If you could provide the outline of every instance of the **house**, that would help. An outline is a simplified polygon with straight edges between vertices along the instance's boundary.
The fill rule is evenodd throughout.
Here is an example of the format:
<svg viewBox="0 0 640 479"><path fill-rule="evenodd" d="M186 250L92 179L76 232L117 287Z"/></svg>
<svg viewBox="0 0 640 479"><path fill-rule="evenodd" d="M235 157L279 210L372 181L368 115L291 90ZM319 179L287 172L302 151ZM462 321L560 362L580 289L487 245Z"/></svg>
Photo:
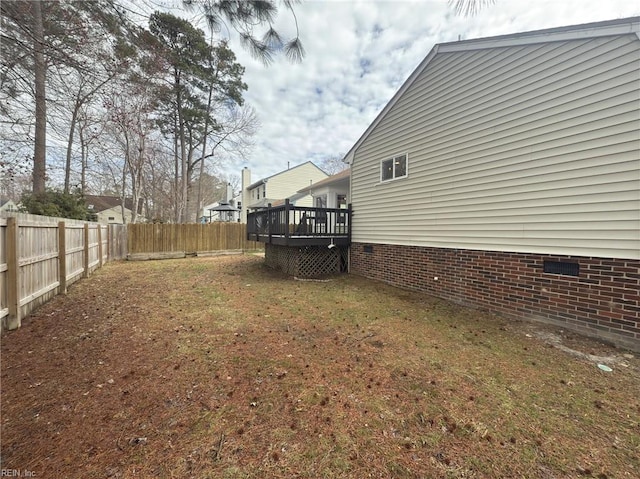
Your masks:
<svg viewBox="0 0 640 479"><path fill-rule="evenodd" d="M2 198L4 199L0 199L0 211L7 212L15 212L19 211L17 206L12 200Z"/></svg>
<svg viewBox="0 0 640 479"><path fill-rule="evenodd" d="M350 199L353 210L349 272L405 288L423 291L455 302L485 308L507 317L543 321L640 351L640 17L631 18L436 45L345 156L351 167Z"/></svg>
<svg viewBox="0 0 640 479"><path fill-rule="evenodd" d="M200 223L223 222L235 222L239 221L239 216L240 210L235 206L235 202L233 199L229 201L222 200L219 202L215 202L203 208L200 218Z"/></svg>
<svg viewBox="0 0 640 479"><path fill-rule="evenodd" d="M308 161L253 183L251 181L251 171L245 167L242 171L242 186L241 221L246 223L248 211L263 208L279 200L283 200L294 195L302 188L318 182L328 177L326 173L310 161ZM300 206L311 206L311 198L308 194L298 198L296 204Z"/></svg>
<svg viewBox="0 0 640 479"><path fill-rule="evenodd" d="M84 195L85 202L87 205L90 213L94 214L98 223L107 224L122 224L131 222L133 210L132 198L125 198L124 218L122 210L122 200L118 197L102 195ZM143 211L143 199L138 200L137 222L144 222Z"/></svg>
<svg viewBox="0 0 640 479"><path fill-rule="evenodd" d="M218 221L229 222L235 222L239 221L240 211L236 205L239 200L239 195L234 197L232 185L227 182L225 194L223 199L205 206L201 210L199 216L199 223L209 223Z"/></svg>
<svg viewBox="0 0 640 479"><path fill-rule="evenodd" d="M314 184L305 187L298 191L298 195L303 194L308 194L312 196L313 200L313 206L320 208L347 208L349 189L350 169L348 168L338 173L330 176Z"/></svg>
<svg viewBox="0 0 640 479"><path fill-rule="evenodd" d="M337 174L330 176L303 188L283 200L272 202L270 207L255 210L248 214L247 229L247 239L265 243L265 264L293 276L311 278L347 271L348 257L348 247L350 240L350 221L351 211L348 203L349 181L349 168Z"/></svg>

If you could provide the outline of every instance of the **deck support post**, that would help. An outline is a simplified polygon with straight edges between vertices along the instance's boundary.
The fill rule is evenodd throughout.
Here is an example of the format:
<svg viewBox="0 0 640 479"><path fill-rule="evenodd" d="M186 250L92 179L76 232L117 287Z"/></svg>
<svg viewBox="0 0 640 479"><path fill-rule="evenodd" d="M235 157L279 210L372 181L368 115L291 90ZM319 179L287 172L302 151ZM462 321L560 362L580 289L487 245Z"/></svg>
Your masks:
<svg viewBox="0 0 640 479"><path fill-rule="evenodd" d="M285 239L285 245L289 246L290 229L289 224L289 215L291 206L290 203L289 198L285 199L284 212L284 217L285 221L284 225L285 229L284 233Z"/></svg>
<svg viewBox="0 0 640 479"><path fill-rule="evenodd" d="M347 228L348 240L348 244L351 244L352 223L352 205L350 202L347 207L347 217L348 223Z"/></svg>
<svg viewBox="0 0 640 479"><path fill-rule="evenodd" d="M271 244L272 240L272 204L268 202L267 209L267 228L269 240L269 244Z"/></svg>

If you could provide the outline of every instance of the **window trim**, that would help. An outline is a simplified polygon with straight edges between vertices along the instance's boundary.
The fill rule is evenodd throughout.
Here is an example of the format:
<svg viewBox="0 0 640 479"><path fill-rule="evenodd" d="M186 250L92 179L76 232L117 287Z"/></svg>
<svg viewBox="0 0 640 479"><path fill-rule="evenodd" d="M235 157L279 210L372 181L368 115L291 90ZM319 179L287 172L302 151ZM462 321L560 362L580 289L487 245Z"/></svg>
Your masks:
<svg viewBox="0 0 640 479"><path fill-rule="evenodd" d="M379 183L386 183L401 179L407 178L409 173L409 156L407 152L399 154L393 155L380 160L379 167ZM404 156L405 162L405 174L401 176L395 176L395 160ZM388 161L392 161L393 168L392 177L387 179L383 179L383 164Z"/></svg>

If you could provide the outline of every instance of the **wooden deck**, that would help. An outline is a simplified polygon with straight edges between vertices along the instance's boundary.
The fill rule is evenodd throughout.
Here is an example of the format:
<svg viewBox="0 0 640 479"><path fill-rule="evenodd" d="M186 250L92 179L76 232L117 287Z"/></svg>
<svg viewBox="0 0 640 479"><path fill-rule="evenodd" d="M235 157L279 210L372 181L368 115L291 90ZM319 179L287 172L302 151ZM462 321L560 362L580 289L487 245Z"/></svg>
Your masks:
<svg viewBox="0 0 640 479"><path fill-rule="evenodd" d="M350 244L351 236L351 205L346 209L317 208L293 206L287 201L283 206L271 207L248 214L247 223L247 240L286 246L328 246L332 244L339 246L345 246Z"/></svg>

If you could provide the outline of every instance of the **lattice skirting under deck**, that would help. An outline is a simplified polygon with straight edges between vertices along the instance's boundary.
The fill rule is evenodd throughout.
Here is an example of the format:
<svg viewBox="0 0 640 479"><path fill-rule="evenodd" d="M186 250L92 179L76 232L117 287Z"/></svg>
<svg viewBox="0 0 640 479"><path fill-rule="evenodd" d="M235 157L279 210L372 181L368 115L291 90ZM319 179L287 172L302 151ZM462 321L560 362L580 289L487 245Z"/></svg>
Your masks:
<svg viewBox="0 0 640 479"><path fill-rule="evenodd" d="M335 247L330 249L325 246L316 246L294 247L266 244L265 247L265 263L270 267L281 270L288 275L303 278L316 278L347 271L348 252L347 247Z"/></svg>

